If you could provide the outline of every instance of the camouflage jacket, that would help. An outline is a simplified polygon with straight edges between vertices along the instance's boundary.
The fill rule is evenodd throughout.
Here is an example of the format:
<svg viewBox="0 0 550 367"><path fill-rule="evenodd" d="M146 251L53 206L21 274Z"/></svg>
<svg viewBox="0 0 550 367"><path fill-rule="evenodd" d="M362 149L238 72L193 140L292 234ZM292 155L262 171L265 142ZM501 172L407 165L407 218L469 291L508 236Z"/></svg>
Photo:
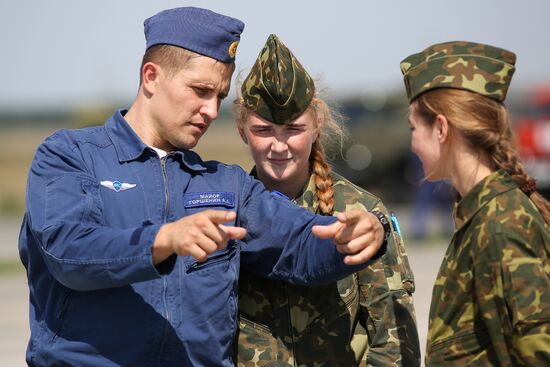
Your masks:
<svg viewBox="0 0 550 367"><path fill-rule="evenodd" d="M387 253L366 269L349 277L329 285L305 287L261 278L241 270L239 289L239 326L237 360L239 366L332 366L418 366L420 362L420 352L412 296L414 289L413 277L401 237L394 231L388 240ZM342 212L353 208L376 209L388 214L386 209L378 198L352 184L337 174L333 173L335 212ZM316 213L318 208L314 182L311 178L300 196L293 202Z"/></svg>
<svg viewBox="0 0 550 367"><path fill-rule="evenodd" d="M442 264L434 287L430 314L426 366L550 366L550 273L549 250L550 242L549 229L540 213L529 198L519 190L509 175L498 170L479 183L458 203L455 214L456 230Z"/></svg>

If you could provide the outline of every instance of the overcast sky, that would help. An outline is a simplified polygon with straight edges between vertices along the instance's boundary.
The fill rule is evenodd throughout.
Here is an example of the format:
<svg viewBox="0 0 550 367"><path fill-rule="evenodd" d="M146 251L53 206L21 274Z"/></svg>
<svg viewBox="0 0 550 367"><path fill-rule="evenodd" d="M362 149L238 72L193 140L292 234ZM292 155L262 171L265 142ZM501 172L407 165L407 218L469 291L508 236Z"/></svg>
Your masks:
<svg viewBox="0 0 550 367"><path fill-rule="evenodd" d="M517 70L510 93L534 82L550 81L550 0L472 0L450 1L441 0L409 1L387 0L325 1L284 0L262 1L241 1L99 0L89 1L67 0L5 0L0 5L0 39L2 47L0 62L3 84L0 90L0 108L54 108L59 106L131 101L137 90L139 66L144 50L143 20L163 9L188 5L204 7L243 20L246 24L237 55L237 70L248 70L269 34L274 32L292 50L305 67L336 95L368 90L392 91L403 87L398 63L405 57L435 43L453 40L467 40L488 43L514 51L518 54Z"/></svg>

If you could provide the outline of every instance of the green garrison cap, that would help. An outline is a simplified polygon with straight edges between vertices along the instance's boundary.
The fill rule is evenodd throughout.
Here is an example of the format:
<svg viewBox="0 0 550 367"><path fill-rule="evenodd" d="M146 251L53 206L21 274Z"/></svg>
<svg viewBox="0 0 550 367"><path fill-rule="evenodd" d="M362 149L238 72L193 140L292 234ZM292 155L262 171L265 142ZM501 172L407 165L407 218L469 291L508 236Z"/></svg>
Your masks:
<svg viewBox="0 0 550 367"><path fill-rule="evenodd" d="M505 99L510 82L515 69L516 55L512 52L489 45L462 41L456 41L432 45L421 52L412 55L403 60L400 65L404 78L405 86L409 101L411 101L423 92L438 88L452 88L463 89L474 92L501 102Z"/></svg>
<svg viewBox="0 0 550 367"><path fill-rule="evenodd" d="M241 91L245 104L257 114L267 120L277 124L288 124L301 115L309 106L313 97L315 88L313 80L291 52L273 33L268 38L249 74L244 80Z"/></svg>

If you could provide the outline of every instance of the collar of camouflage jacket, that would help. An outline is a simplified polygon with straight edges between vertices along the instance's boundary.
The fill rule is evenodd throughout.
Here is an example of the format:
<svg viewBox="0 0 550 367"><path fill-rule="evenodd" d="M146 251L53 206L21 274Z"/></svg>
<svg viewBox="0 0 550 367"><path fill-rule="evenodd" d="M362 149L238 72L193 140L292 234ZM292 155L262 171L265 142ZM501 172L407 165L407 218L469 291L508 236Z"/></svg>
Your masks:
<svg viewBox="0 0 550 367"><path fill-rule="evenodd" d="M458 203L455 209L455 223L456 231L460 230L479 210L490 202L494 197L511 190L517 188L517 186L512 179L511 176L502 170L494 172L475 185Z"/></svg>
<svg viewBox="0 0 550 367"><path fill-rule="evenodd" d="M309 210L314 213L317 213L318 205L319 207L318 199L316 195L317 188L315 182L315 176L312 174L310 174L309 178L305 185L294 200L295 204L299 206Z"/></svg>
<svg viewBox="0 0 550 367"><path fill-rule="evenodd" d="M295 204L308 210L314 213L317 213L318 205L318 200L316 194L317 189L316 188L314 175L310 174L308 181L306 182L304 186L297 195L296 198L290 198ZM255 165L249 173L254 178L258 179L257 174L257 169Z"/></svg>

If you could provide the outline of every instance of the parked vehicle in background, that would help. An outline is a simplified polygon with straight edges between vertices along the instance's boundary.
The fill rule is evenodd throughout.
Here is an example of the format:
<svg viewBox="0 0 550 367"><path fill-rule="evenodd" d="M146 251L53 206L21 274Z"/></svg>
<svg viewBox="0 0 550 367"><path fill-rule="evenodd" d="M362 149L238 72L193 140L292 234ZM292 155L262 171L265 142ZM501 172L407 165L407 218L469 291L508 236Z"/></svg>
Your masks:
<svg viewBox="0 0 550 367"><path fill-rule="evenodd" d="M525 109L515 118L514 125L520 155L524 162L527 170L537 181L537 188L541 194L547 198L550 198L550 84L533 88L527 94L527 99Z"/></svg>

